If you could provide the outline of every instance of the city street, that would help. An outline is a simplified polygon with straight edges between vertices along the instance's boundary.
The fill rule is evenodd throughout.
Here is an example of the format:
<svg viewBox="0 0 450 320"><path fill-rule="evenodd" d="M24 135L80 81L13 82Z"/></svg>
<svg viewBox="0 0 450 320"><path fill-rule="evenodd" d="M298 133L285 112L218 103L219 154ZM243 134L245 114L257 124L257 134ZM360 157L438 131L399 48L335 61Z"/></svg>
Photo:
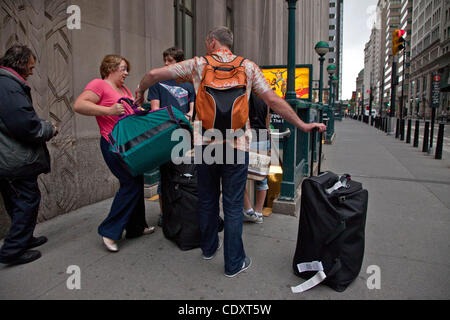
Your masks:
<svg viewBox="0 0 450 320"><path fill-rule="evenodd" d="M450 159L436 160L407 144L363 123L350 119L336 122L336 138L332 145L324 145L325 158L321 169L342 173L349 173L369 191L369 202L367 218L365 256L360 274L345 292L339 293L325 286L320 286L301 294L292 294L290 287L304 282L292 273L292 260L297 238L298 218L275 213L265 218L263 224L245 224L243 234L246 253L254 260L248 270L231 279L223 276L223 250L211 261L202 260L200 249L181 251L171 242L165 238L160 228L153 234L133 240L121 241L119 253L110 253L105 250L97 233L97 227L108 212L112 199L87 206L37 225L36 235L46 235L50 241L39 248L44 256L31 264L10 267L0 266L0 299L91 299L234 300L249 300L412 299L450 299ZM147 219L150 224L156 225L159 212L157 201L147 201ZM369 289L374 270L378 270L380 288ZM79 283L73 277L79 270Z"/></svg>

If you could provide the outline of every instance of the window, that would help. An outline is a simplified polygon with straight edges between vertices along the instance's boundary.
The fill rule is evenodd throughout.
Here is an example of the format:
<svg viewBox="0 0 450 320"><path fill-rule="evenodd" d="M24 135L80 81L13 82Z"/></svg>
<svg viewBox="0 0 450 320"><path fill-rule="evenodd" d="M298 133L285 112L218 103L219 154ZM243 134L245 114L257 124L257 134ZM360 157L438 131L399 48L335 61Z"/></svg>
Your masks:
<svg viewBox="0 0 450 320"><path fill-rule="evenodd" d="M195 54L195 25L194 21L195 15L194 16L195 8L195 0L174 0L175 14L175 45L180 48L184 50L186 60L187 59L192 58Z"/></svg>
<svg viewBox="0 0 450 320"><path fill-rule="evenodd" d="M231 0L227 0L226 17L226 25L234 34L234 26L233 5L233 1Z"/></svg>

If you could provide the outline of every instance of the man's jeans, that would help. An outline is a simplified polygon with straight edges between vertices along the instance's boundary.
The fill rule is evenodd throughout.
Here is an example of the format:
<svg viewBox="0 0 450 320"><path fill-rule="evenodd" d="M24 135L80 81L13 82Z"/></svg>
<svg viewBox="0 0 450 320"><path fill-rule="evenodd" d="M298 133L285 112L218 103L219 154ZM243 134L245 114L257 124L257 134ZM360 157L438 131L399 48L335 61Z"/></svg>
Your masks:
<svg viewBox="0 0 450 320"><path fill-rule="evenodd" d="M245 164L207 164L203 163L197 166L198 175L199 213L202 242L201 246L204 256L212 256L218 247L218 225L220 189L220 184L222 181L222 194L224 218L224 248L225 273L232 274L240 270L246 256L244 249L242 240L243 216L242 217L245 186L246 185L248 164L248 153L240 151L234 150L235 156L235 161L238 154L244 160Z"/></svg>
<svg viewBox="0 0 450 320"><path fill-rule="evenodd" d="M0 251L0 259L17 258L26 251L29 243L33 239L33 234L36 224L41 196L37 179L37 175L36 177L9 179L0 179L0 193L2 194L6 210L11 219L11 227Z"/></svg>

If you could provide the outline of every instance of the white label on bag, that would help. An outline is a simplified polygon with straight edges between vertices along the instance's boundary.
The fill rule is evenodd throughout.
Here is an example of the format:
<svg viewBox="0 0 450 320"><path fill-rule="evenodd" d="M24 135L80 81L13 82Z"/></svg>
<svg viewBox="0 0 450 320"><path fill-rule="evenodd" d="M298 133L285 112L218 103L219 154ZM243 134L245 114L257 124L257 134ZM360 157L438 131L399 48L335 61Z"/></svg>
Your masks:
<svg viewBox="0 0 450 320"><path fill-rule="evenodd" d="M330 194L334 191L337 190L342 187L344 186L341 181L338 181L338 182L334 184L331 188L324 190L328 193L326 194Z"/></svg>
<svg viewBox="0 0 450 320"><path fill-rule="evenodd" d="M319 261L313 261L311 262L298 264L297 267L300 273L308 271L318 271L313 277L301 284L295 287L291 287L292 292L295 293L300 293L308 290L314 287L323 281L326 277L325 273L323 271L323 266L321 262Z"/></svg>
<svg viewBox="0 0 450 320"><path fill-rule="evenodd" d="M295 293L300 293L308 290L314 287L323 281L326 277L325 273L322 271L318 271L315 275L315 276L301 284L295 287L291 287L292 292Z"/></svg>
<svg viewBox="0 0 450 320"><path fill-rule="evenodd" d="M324 271L322 263L319 261L311 261L313 262L305 263L301 263L297 265L297 267L300 273L308 271Z"/></svg>

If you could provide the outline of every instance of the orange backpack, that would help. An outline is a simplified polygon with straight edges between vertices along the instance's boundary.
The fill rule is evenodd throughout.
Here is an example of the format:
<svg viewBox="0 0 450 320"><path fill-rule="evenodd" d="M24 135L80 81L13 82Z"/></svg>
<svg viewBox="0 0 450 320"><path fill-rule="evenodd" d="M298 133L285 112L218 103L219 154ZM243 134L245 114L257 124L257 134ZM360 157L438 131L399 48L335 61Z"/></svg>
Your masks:
<svg viewBox="0 0 450 320"><path fill-rule="evenodd" d="M197 119L202 121L202 127L206 130L214 128L220 130L225 137L227 129L231 129L236 130L244 128L247 122L249 114L249 108L247 94L247 78L243 64L245 59L241 57L237 57L232 61L227 63L218 61L210 56L205 56L207 63L203 72L203 77L198 90L195 104Z"/></svg>

